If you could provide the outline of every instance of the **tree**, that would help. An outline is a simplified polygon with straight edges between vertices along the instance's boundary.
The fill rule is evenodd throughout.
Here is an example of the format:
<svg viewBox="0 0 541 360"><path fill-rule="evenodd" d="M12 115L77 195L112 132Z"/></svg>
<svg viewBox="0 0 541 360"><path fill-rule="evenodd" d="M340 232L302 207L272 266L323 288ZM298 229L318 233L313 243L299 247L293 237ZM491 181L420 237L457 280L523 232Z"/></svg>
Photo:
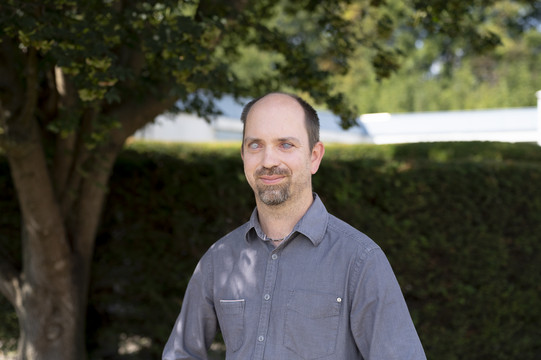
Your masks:
<svg viewBox="0 0 541 360"><path fill-rule="evenodd" d="M304 0L280 4L274 1L167 0L157 1L91 0L82 2L74 0L4 0L0 6L0 146L8 160L20 207L22 223L22 264L0 252L0 291L14 306L20 323L19 359L85 359L84 328L89 276L96 233L112 167L128 136L166 110L175 109L207 116L214 114L213 100L224 94L255 96L271 90L287 89L302 92L341 116L344 127L353 124L355 110L346 103L342 94L333 90L330 79L331 74L348 72L348 60L358 47L370 49L371 63L379 77L387 76L398 67L399 52L392 42L394 22L386 13L383 1L322 1ZM247 48L269 54L268 69L249 77L237 76L234 68ZM461 4L457 17L467 13L468 6ZM463 3L457 0L441 2L450 6ZM414 13L425 6L413 3Z"/></svg>
<svg viewBox="0 0 541 360"><path fill-rule="evenodd" d="M539 2L527 0L519 1L485 1L476 5L469 2L458 3L459 14L470 8L467 15L459 16L454 12L442 14L440 23L415 26L429 19L428 13L420 8L415 12L403 2L395 2L394 13L407 12L411 15L394 20L402 24L393 39L405 55L400 68L390 79L378 80L366 65L369 60L360 52L353 59L351 66L354 70L337 80L337 85L362 112L400 112L489 108L500 107L534 106L536 101L535 94L539 85L536 81L540 73L541 6ZM427 1L425 6L454 8L442 2ZM456 31L466 31L466 36L462 36ZM475 34L473 38L467 34Z"/></svg>

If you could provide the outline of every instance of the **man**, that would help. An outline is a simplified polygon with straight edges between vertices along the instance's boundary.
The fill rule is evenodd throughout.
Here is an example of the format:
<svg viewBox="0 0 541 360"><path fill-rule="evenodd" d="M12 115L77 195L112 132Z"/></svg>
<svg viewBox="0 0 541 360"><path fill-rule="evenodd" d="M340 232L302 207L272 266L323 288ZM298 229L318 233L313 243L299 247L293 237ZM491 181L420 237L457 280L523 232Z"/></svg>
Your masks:
<svg viewBox="0 0 541 360"><path fill-rule="evenodd" d="M207 359L207 351L219 327L226 345L226 358L248 360L264 359L281 360L290 359L387 360L426 359L399 286L384 253L371 239L328 213L318 196L312 192L311 176L317 172L324 153L324 146L319 140L319 120L313 108L302 99L289 94L272 93L248 103L241 117L244 127L241 153L246 177L255 194L256 207L249 221L215 243L201 259L187 288L181 311L163 354L163 360Z"/></svg>

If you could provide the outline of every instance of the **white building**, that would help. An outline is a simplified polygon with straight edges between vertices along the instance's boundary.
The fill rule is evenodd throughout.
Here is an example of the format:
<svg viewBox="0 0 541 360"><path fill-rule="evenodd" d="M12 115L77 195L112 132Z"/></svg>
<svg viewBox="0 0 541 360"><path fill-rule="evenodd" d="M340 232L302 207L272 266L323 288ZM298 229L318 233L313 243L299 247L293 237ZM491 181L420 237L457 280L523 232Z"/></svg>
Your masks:
<svg viewBox="0 0 541 360"><path fill-rule="evenodd" d="M210 123L194 115L181 113L177 114L164 114L157 117L155 121L137 132L134 137L141 139L164 141L197 142L224 141L241 141L243 128L240 117L244 104L239 104L230 97L225 97L216 103L217 108L224 114L213 119ZM339 125L339 117L331 113L323 111L317 111L320 119L320 137L322 141L329 143L356 143L371 142L366 132L362 126L356 126L344 131Z"/></svg>
<svg viewBox="0 0 541 360"><path fill-rule="evenodd" d="M538 138L537 111L535 107L523 108L496 109L484 110L428 112L401 114L363 114L360 119L366 128L373 142L378 144L422 142L447 141L489 141L512 142L537 142Z"/></svg>
<svg viewBox="0 0 541 360"><path fill-rule="evenodd" d="M534 142L541 144L541 90L536 94L538 98L538 107L461 111L447 111L395 114L384 113L360 115L358 125L345 131L340 127L338 117L326 111L319 111L321 141L328 143L373 143L377 144L442 141L473 141ZM166 114L158 116L154 123L148 125L135 134L135 138L161 141L198 142L225 141L240 141L242 137L242 124L240 120L243 105L236 102L229 96L218 101L216 106L224 113L209 123L197 116L186 114Z"/></svg>

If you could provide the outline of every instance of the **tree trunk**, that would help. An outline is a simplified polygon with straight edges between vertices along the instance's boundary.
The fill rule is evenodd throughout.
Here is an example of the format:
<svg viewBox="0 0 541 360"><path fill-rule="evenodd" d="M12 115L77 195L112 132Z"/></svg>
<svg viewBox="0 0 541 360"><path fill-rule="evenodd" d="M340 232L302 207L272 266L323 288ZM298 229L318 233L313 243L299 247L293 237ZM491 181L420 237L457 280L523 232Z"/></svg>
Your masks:
<svg viewBox="0 0 541 360"><path fill-rule="evenodd" d="M78 301L77 290L77 284L72 284L69 288L59 293L48 288L37 285L24 284L21 293L21 305L17 310L20 327L20 335L18 347L18 360L51 360L56 359L68 360L85 359L84 337L80 335L84 334L85 306Z"/></svg>
<svg viewBox="0 0 541 360"><path fill-rule="evenodd" d="M93 133L93 126L99 122L97 117L102 109L96 104L84 106L78 128L66 137L59 135L54 141L51 134L41 127L55 119L43 120L44 112L38 110L40 82L37 50L29 46L27 53L20 60L25 62L24 82L14 81L13 86L20 93L9 106L0 102L0 143L8 160L21 211L23 261L22 270L13 266L13 262L0 251L0 291L13 305L19 318L20 334L17 357L21 360L82 360L86 359L85 326L90 271L96 235L109 178L116 158L127 136L176 102L176 98L158 99L149 97L142 103L135 100L127 101L115 107L109 107L108 117L118 119L123 126L109 131L109 138L91 147L84 141ZM52 162L45 155L44 142L56 153ZM69 110L69 100L62 105ZM55 141L56 148L50 146Z"/></svg>
<svg viewBox="0 0 541 360"><path fill-rule="evenodd" d="M89 184L86 194L81 194L72 218L73 223L68 231L69 220L60 218L60 223L53 221L57 227L42 229L48 225L37 222L36 208L54 209L60 207L56 201L48 202L44 199L41 205L33 206L24 195L20 196L21 208L30 207L30 210L23 211L23 269L14 292L14 303L19 320L20 336L18 347L18 360L82 360L86 359L85 336L85 326L90 270L93 252L94 240L105 192L97 183ZM28 173L26 179L15 181L25 189L29 188ZM15 179L21 166L21 162L11 169ZM68 240L68 234L77 234L75 239ZM43 191L43 185L36 190ZM100 180L94 177L91 182Z"/></svg>
<svg viewBox="0 0 541 360"><path fill-rule="evenodd" d="M88 172L76 182L76 196L71 195L68 209L63 209L63 198L54 189L53 182L39 137L33 135L37 134L36 122L29 122L19 144L9 148L7 152L11 173L18 196L22 219L23 268L20 274L1 260L3 273L0 277L0 289L15 307L20 326L20 337L18 347L18 360L82 360L86 359L85 336L85 326L89 280L95 237L106 192L106 186L114 161L122 146L110 144L86 159L84 170Z"/></svg>
<svg viewBox="0 0 541 360"><path fill-rule="evenodd" d="M72 360L85 358L83 333L86 310L86 289L88 282L88 271L78 268L91 259L77 259L72 247L69 242L64 222L58 210L59 206L56 200L51 194L48 177L43 175L42 160L30 151L22 162L20 158L11 165L12 174L16 185L23 219L23 268L12 299L18 316L20 327L20 335L17 358L27 360L46 360L59 359ZM37 198L37 193L41 193L41 198Z"/></svg>

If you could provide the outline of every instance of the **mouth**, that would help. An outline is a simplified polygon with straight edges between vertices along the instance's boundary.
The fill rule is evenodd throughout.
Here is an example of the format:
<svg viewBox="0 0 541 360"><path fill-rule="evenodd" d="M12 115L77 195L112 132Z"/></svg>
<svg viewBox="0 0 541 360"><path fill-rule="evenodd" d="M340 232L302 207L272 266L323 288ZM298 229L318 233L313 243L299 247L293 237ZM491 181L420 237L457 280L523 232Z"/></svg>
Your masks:
<svg viewBox="0 0 541 360"><path fill-rule="evenodd" d="M268 185L274 185L279 183L286 177L282 175L273 175L271 176L260 176L259 179L263 184Z"/></svg>
<svg viewBox="0 0 541 360"><path fill-rule="evenodd" d="M282 169L274 167L270 169L263 168L258 170L255 175L260 182L265 185L275 185L280 183L290 174L286 169Z"/></svg>

